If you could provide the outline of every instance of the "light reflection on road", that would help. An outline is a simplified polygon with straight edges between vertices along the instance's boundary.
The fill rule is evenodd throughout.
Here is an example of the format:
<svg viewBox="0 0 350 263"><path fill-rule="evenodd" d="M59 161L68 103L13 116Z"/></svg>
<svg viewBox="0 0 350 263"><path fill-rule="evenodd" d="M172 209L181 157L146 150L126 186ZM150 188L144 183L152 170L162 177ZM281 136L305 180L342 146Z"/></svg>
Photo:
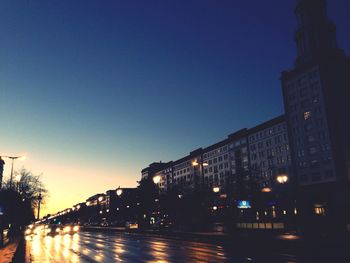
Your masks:
<svg viewBox="0 0 350 263"><path fill-rule="evenodd" d="M30 262L51 263L55 262L59 263L64 262L80 263L85 262L151 262L167 263L174 262L231 262L235 263L256 262L264 262L252 259L247 255L239 255L239 251L233 251L227 247L197 242L184 241L144 235L120 233L113 233L81 232L73 235L42 236L38 235L27 237L27 255L30 254Z"/></svg>

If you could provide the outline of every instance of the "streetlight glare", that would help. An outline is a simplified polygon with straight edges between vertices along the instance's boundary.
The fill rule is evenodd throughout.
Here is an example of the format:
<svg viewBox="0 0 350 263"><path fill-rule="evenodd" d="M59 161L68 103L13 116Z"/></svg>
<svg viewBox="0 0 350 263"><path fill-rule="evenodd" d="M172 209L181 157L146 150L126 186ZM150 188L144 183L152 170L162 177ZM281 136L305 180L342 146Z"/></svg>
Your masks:
<svg viewBox="0 0 350 263"><path fill-rule="evenodd" d="M20 154L18 158L18 160L22 160L23 161L27 159L27 155L25 154Z"/></svg>
<svg viewBox="0 0 350 263"><path fill-rule="evenodd" d="M287 182L288 180L288 175L284 174L282 175L277 176L276 180L277 180L278 183L283 184Z"/></svg>
<svg viewBox="0 0 350 263"><path fill-rule="evenodd" d="M218 193L220 190L220 188L218 187L214 187L213 190L214 193Z"/></svg>
<svg viewBox="0 0 350 263"><path fill-rule="evenodd" d="M159 175L153 177L153 181L156 185L157 184L160 182L161 178Z"/></svg>
<svg viewBox="0 0 350 263"><path fill-rule="evenodd" d="M198 166L200 164L196 161L193 161L192 164L194 166Z"/></svg>
<svg viewBox="0 0 350 263"><path fill-rule="evenodd" d="M262 188L261 192L266 193L268 193L272 191L272 189L268 187L263 187L265 188Z"/></svg>
<svg viewBox="0 0 350 263"><path fill-rule="evenodd" d="M118 196L120 196L123 192L123 190L119 188L116 190L117 197Z"/></svg>

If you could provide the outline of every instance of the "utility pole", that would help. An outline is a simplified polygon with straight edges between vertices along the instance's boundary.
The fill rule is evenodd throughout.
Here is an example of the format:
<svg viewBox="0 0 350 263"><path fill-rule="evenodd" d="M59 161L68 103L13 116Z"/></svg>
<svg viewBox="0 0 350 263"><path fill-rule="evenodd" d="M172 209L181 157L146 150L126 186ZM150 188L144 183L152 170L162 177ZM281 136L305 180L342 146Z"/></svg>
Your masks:
<svg viewBox="0 0 350 263"><path fill-rule="evenodd" d="M1 156L0 157L0 191L2 187L2 183L3 175L4 167L5 163Z"/></svg>
<svg viewBox="0 0 350 263"><path fill-rule="evenodd" d="M39 193L38 202L39 200L38 204L37 219L38 221L40 218L40 207L42 199L41 190L41 184L39 189Z"/></svg>

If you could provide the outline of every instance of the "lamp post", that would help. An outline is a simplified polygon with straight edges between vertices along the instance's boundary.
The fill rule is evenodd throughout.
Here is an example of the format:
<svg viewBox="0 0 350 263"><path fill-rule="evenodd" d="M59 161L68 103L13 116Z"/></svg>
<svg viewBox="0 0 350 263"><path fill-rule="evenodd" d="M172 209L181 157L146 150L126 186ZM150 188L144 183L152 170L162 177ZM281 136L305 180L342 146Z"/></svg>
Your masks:
<svg viewBox="0 0 350 263"><path fill-rule="evenodd" d="M14 161L14 160L19 159L23 159L26 157L22 156L2 156L8 158L12 160L11 163L11 167L10 182L10 188L12 188L13 177Z"/></svg>
<svg viewBox="0 0 350 263"><path fill-rule="evenodd" d="M17 188L16 189L18 193L19 191L19 184L21 179L21 175L19 174L17 174L15 178L15 180L17 184Z"/></svg>
<svg viewBox="0 0 350 263"><path fill-rule="evenodd" d="M5 163L3 159L2 160L2 156L0 156L0 191L2 187L2 182L4 167Z"/></svg>
<svg viewBox="0 0 350 263"><path fill-rule="evenodd" d="M41 190L41 184L40 186L38 200L38 207L37 216L37 220L39 220L40 216L40 207L42 199Z"/></svg>
<svg viewBox="0 0 350 263"><path fill-rule="evenodd" d="M206 166L208 166L208 163L207 162L202 160L200 161L196 159L196 160L193 161L192 164L193 167L199 167L199 175L201 178L201 184L202 186L202 182L204 177L204 173L203 168ZM196 176L195 178L195 179L197 183Z"/></svg>

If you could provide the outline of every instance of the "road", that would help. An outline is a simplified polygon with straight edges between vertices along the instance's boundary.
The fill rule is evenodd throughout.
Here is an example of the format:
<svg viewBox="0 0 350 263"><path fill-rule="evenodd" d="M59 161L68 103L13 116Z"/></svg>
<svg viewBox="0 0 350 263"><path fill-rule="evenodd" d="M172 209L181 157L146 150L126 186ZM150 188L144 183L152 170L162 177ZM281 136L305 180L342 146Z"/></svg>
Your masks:
<svg viewBox="0 0 350 263"><path fill-rule="evenodd" d="M73 235L59 235L53 236L35 235L26 237L26 257L29 262L42 262L59 263L70 262L74 263L87 262L160 262L164 263L169 262L225 262L242 263L246 262L263 263L267 262L272 263L292 263L329 262L346 263L350 262L348 255L347 242L343 242L344 246L341 250L338 250L339 244L336 245L332 242L315 246L313 242L307 241L298 245L292 241L292 237L288 234L284 238L288 240L283 244L282 240L278 240L274 243L261 240L254 238L250 238L244 241L240 237L237 243L228 242L228 244L218 245L201 242L187 241L170 238L144 234L117 232L90 232L86 231L77 233ZM338 253L342 251L347 254ZM282 245L278 248L278 244Z"/></svg>
<svg viewBox="0 0 350 263"><path fill-rule="evenodd" d="M41 236L37 235L31 237L27 237L27 248L30 254L31 262L130 262L232 262L229 254L223 247L202 243L172 240L158 237L136 235L138 234L95 232L82 232L72 235Z"/></svg>
<svg viewBox="0 0 350 263"><path fill-rule="evenodd" d="M245 252L243 254L237 249L227 246L221 246L198 242L185 241L170 239L148 235L133 234L113 232L81 232L73 235L64 235L48 236L36 235L26 237L27 257L32 262L38 262L42 263L49 262L70 262L74 263L87 262L171 262L231 262L235 263L252 262L297 262L293 257L286 255L280 255L274 258L264 259L257 259Z"/></svg>

